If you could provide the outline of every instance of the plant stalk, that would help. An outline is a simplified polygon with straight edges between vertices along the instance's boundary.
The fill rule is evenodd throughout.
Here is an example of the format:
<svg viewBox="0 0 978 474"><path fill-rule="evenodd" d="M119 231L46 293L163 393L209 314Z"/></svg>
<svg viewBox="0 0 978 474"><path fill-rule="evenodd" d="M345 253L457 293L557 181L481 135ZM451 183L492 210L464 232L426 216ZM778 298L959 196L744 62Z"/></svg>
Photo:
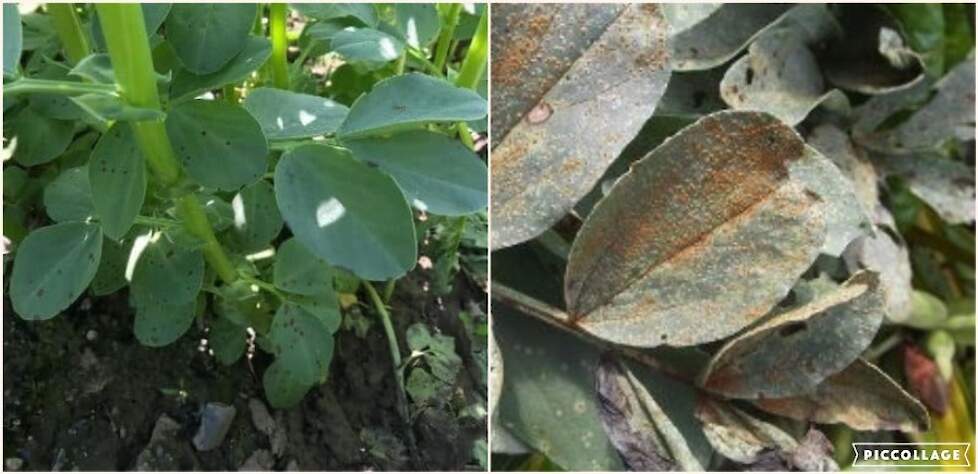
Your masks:
<svg viewBox="0 0 978 474"><path fill-rule="evenodd" d="M488 54L488 9L483 13L476 31L471 41L455 82L458 87L470 89L475 89L484 73L486 68L486 61Z"/></svg>
<svg viewBox="0 0 978 474"><path fill-rule="evenodd" d="M177 213L187 231L204 242L202 249L205 259L223 281L229 283L235 281L238 276L234 267L215 236L201 204L194 193L188 193L179 198L177 202Z"/></svg>
<svg viewBox="0 0 978 474"><path fill-rule="evenodd" d="M455 30L457 26L462 7L461 3L452 3L447 8L447 10L441 19L441 28L436 45L434 65L439 75L443 75L445 66L448 56Z"/></svg>
<svg viewBox="0 0 978 474"><path fill-rule="evenodd" d="M288 90L290 86L288 71L287 56L288 40L286 32L286 25L287 5L283 3L270 3L269 30L269 34L272 44L272 52L270 60L274 86L278 88Z"/></svg>
<svg viewBox="0 0 978 474"><path fill-rule="evenodd" d="M86 33L83 29L73 3L47 3L47 10L50 15L53 26L62 44L66 57L70 64L76 64L91 53L90 43Z"/></svg>
<svg viewBox="0 0 978 474"><path fill-rule="evenodd" d="M55 80L38 79L22 77L3 86L3 97L10 97L25 94L37 93L76 96L86 94L97 94L118 96L119 92L114 85Z"/></svg>

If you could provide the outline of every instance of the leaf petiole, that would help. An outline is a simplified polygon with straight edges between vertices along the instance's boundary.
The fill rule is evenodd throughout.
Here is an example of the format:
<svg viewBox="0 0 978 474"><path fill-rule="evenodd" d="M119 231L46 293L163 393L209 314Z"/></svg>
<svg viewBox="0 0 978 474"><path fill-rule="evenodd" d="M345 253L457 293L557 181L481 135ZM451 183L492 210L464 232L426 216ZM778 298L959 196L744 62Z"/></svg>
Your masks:
<svg viewBox="0 0 978 474"><path fill-rule="evenodd" d="M114 85L55 80L37 79L23 77L3 86L3 97L11 97L23 94L41 93L46 94L53 94L69 96L75 96L87 94L95 94L119 96L119 92Z"/></svg>

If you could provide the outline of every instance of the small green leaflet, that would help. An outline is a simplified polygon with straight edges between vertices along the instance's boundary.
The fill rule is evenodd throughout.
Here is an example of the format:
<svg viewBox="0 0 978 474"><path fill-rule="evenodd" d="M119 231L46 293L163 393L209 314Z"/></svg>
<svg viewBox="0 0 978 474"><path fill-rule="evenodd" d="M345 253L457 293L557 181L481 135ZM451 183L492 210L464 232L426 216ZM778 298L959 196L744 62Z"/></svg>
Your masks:
<svg viewBox="0 0 978 474"><path fill-rule="evenodd" d="M289 305L283 305L275 315L268 337L272 350L276 355L276 359L263 375L263 384L268 401L276 408L292 406L299 402L309 389L320 382L327 374L333 351L333 337L325 326L311 314Z"/></svg>
<svg viewBox="0 0 978 474"><path fill-rule="evenodd" d="M298 241L314 254L332 264L349 269L362 278L372 280L381 280L401 276L414 267L417 256L415 234L412 213L403 195L391 177L355 159L345 150L321 145L306 145L294 149L283 155L275 170L275 192L280 211Z"/></svg>
<svg viewBox="0 0 978 474"><path fill-rule="evenodd" d="M454 216L467 214L484 209L487 204L487 170L485 164L471 151L458 141L439 133L422 130L404 132L386 137L374 137L345 141L344 145L350 148L356 158L376 165L393 177L415 208L436 214Z"/></svg>
<svg viewBox="0 0 978 474"><path fill-rule="evenodd" d="M415 48L426 48L437 36L440 29L440 18L435 4L419 3L398 3L394 5L395 21L407 44Z"/></svg>
<svg viewBox="0 0 978 474"><path fill-rule="evenodd" d="M48 216L56 222L73 221L84 221L93 215L94 211L92 202L93 198L89 181L88 165L63 170L45 189L44 196L44 203Z"/></svg>
<svg viewBox="0 0 978 474"><path fill-rule="evenodd" d="M368 26L375 26L378 22L376 12L372 4L360 3L293 3L289 6L295 10L304 15L320 21L325 21L340 18L353 17Z"/></svg>
<svg viewBox="0 0 978 474"><path fill-rule="evenodd" d="M209 90L218 88L228 84L236 83L242 81L265 63L271 54L271 44L268 38L251 36L246 39L244 48L222 68L212 73L204 75L196 75L184 69L176 71L170 90L171 102L176 103L191 99Z"/></svg>
<svg viewBox="0 0 978 474"><path fill-rule="evenodd" d="M170 110L165 123L175 151L189 174L201 184L225 190L234 190L258 180L266 170L267 143L259 125L249 113L239 106L222 102L196 100L181 104Z"/></svg>
<svg viewBox="0 0 978 474"><path fill-rule="evenodd" d="M14 151L14 159L23 166L32 166L47 163L62 154L71 142L74 127L72 122L46 118L38 113L33 106L20 112L15 119L10 121L10 132L4 131L5 138L16 138L17 145Z"/></svg>
<svg viewBox="0 0 978 474"><path fill-rule="evenodd" d="M14 311L22 318L28 320L44 320L53 317L65 309L78 298L95 276L101 256L102 232L98 225L79 222L67 222L38 229L30 233L22 242L16 253L10 287L10 296Z"/></svg>
<svg viewBox="0 0 978 474"><path fill-rule="evenodd" d="M404 44L396 38L381 31L369 28L362 28L348 27L334 34L331 39L331 49L345 58L349 63L362 64L367 67L375 69L399 58L404 52Z"/></svg>
<svg viewBox="0 0 978 474"><path fill-rule="evenodd" d="M233 222L231 233L235 242L243 251L248 252L260 250L265 247L280 233L283 226L283 220L276 205L273 187L264 181L259 181L244 188L233 197L231 204L233 212Z"/></svg>
<svg viewBox="0 0 978 474"><path fill-rule="evenodd" d="M145 246L136 261L131 280L131 295L138 306L150 306L150 303L171 306L177 306L194 301L202 285L204 269L203 257L199 250L185 248L171 241L167 235L156 232L139 236L135 245L140 247L140 238Z"/></svg>
<svg viewBox="0 0 978 474"><path fill-rule="evenodd" d="M175 341L189 329L194 319L196 304L195 300L174 305L164 304L152 298L145 301L138 301L136 305L136 314L133 331L136 338L141 344L151 347L162 347Z"/></svg>
<svg viewBox="0 0 978 474"><path fill-rule="evenodd" d="M245 352L248 335L245 328L226 318L217 316L213 319L208 336L208 345L214 352L215 358L221 363L225 365L230 365L236 362Z"/></svg>
<svg viewBox="0 0 978 474"><path fill-rule="evenodd" d="M334 133L348 113L348 107L326 98L272 88L257 88L249 93L243 104L244 108L250 112L258 122L268 140L275 140L305 138Z"/></svg>
<svg viewBox="0 0 978 474"><path fill-rule="evenodd" d="M129 230L135 218L139 213L145 199L147 180L143 155L136 145L132 129L129 124L122 122L113 125L100 139L92 152L88 169L88 178L97 192L91 195L92 203L107 236L116 240L121 239Z"/></svg>
<svg viewBox="0 0 978 474"><path fill-rule="evenodd" d="M342 138L346 139L379 135L410 128L416 128L423 123L465 121L481 119L487 114L486 101L473 91L456 87L446 81L417 73L411 73L387 79L376 84L373 90L357 99L337 133Z"/></svg>
<svg viewBox="0 0 978 474"><path fill-rule="evenodd" d="M19 67L19 63L22 50L22 29L20 15L16 3L3 3L3 71L4 75L10 75L16 73Z"/></svg>
<svg viewBox="0 0 978 474"><path fill-rule="evenodd" d="M91 283L91 291L93 295L98 296L110 294L124 287L128 282L125 276L126 267L134 239L125 239L120 243L106 237L103 241L101 256L97 271Z"/></svg>
<svg viewBox="0 0 978 474"><path fill-rule="evenodd" d="M332 289L333 274L328 264L314 255L297 240L293 238L282 243L278 249L274 266L273 281L276 287L284 291L304 295L313 295L321 292L327 288Z"/></svg>
<svg viewBox="0 0 978 474"><path fill-rule="evenodd" d="M205 3L201 4L175 4L166 21L167 37L184 66L190 71L196 74L208 74L217 71L241 51L253 27L257 13L257 4L238 4Z"/></svg>

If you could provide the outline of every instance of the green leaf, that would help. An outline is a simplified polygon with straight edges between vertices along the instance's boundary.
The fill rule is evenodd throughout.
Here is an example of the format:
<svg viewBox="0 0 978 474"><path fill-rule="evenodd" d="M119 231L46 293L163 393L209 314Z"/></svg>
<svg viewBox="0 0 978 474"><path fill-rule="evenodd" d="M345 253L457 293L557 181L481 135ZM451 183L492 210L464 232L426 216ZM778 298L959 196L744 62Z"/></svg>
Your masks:
<svg viewBox="0 0 978 474"><path fill-rule="evenodd" d="M212 320L208 334L208 345L214 352L215 357L222 365L233 365L245 352L248 335L245 328L226 318L222 317L217 317Z"/></svg>
<svg viewBox="0 0 978 474"><path fill-rule="evenodd" d="M933 77L940 77L944 71L945 37L945 25L944 16L941 4L890 4L885 7L899 22L910 47L922 57L925 70Z"/></svg>
<svg viewBox="0 0 978 474"><path fill-rule="evenodd" d="M165 118L165 114L158 110L145 108L133 107L122 98L100 94L87 94L70 98L71 102L101 121L160 121Z"/></svg>
<svg viewBox="0 0 978 474"><path fill-rule="evenodd" d="M304 295L312 295L322 292L325 288L332 289L333 272L328 264L317 257L299 243L294 237L281 244L278 248L274 268L273 283L281 290Z"/></svg>
<svg viewBox="0 0 978 474"><path fill-rule="evenodd" d="M257 4L236 4L205 3L201 4L175 4L166 21L167 40L172 44L177 55L187 69L196 74L208 74L217 71L241 51L253 27L257 13Z"/></svg>
<svg viewBox="0 0 978 474"><path fill-rule="evenodd" d="M761 409L781 416L809 422L823 424L842 423L853 429L863 431L896 430L907 432L919 432L927 429L929 422L928 412L924 406L910 395L896 382L878 368L863 359L857 359L854 363L842 371L829 377L815 388L812 393L789 398L760 399L753 403Z"/></svg>
<svg viewBox="0 0 978 474"><path fill-rule="evenodd" d="M975 13L974 5L962 4L942 4L945 23L945 68L949 69L966 59L975 46L973 20Z"/></svg>
<svg viewBox="0 0 978 474"><path fill-rule="evenodd" d="M331 47L333 51L342 56L350 63L363 65L369 68L376 69L382 67L387 63L399 59L404 52L404 44L396 38L381 31L369 28L362 28L348 27L334 34L331 39Z"/></svg>
<svg viewBox="0 0 978 474"><path fill-rule="evenodd" d="M188 174L203 185L226 190L234 190L257 181L266 171L267 143L259 125L249 113L239 106L223 102L196 100L181 104L170 110L166 120L166 129Z"/></svg>
<svg viewBox="0 0 978 474"><path fill-rule="evenodd" d="M349 109L345 106L329 99L272 88L258 88L250 91L243 105L258 121L267 139L276 140L306 138L334 133L346 116Z"/></svg>
<svg viewBox="0 0 978 474"><path fill-rule="evenodd" d="M419 130L399 133L388 137L374 137L342 142L353 152L356 158L375 165L392 176L415 208L436 214L453 216L468 214L485 208L487 204L487 172L485 164L468 148L456 140L440 133Z"/></svg>
<svg viewBox="0 0 978 474"><path fill-rule="evenodd" d="M342 138L353 138L380 135L410 128L416 128L421 124L433 122L449 122L475 120L484 117L487 112L486 101L473 91L456 87L446 81L417 73L411 73L387 79L376 84L373 90L357 99L337 133Z"/></svg>
<svg viewBox="0 0 978 474"><path fill-rule="evenodd" d="M105 238L102 245L102 250L97 272L91 283L91 291L94 296L101 296L111 294L126 286L128 282L126 278L126 269L129 257L133 244L133 239L129 238L118 241L109 238Z"/></svg>
<svg viewBox="0 0 978 474"><path fill-rule="evenodd" d="M64 170L45 188L44 197L44 203L48 216L56 222L73 221L83 221L91 217L94 213L92 192L89 181L89 171L87 165Z"/></svg>
<svg viewBox="0 0 978 474"><path fill-rule="evenodd" d="M288 305L283 305L274 318L268 338L276 359L263 375L263 383L266 396L273 407L284 408L293 406L301 400L309 389L326 377L333 352L333 337L322 323L313 316L303 311L298 311Z"/></svg>
<svg viewBox="0 0 978 474"><path fill-rule="evenodd" d="M321 21L325 21L340 18L352 17L360 21L367 26L373 26L377 25L378 21L375 9L372 4L362 3L291 3L290 7L305 16Z"/></svg>
<svg viewBox="0 0 978 474"><path fill-rule="evenodd" d="M17 144L14 153L14 159L20 164L26 166L34 166L52 161L64 152L70 143L73 135L74 126L73 122L49 119L41 115L31 107L23 110L14 118L10 121L10 131L3 134L9 139L16 138Z"/></svg>
<svg viewBox="0 0 978 474"><path fill-rule="evenodd" d="M632 166L590 213L572 246L564 285L567 308L579 327L610 342L646 347L695 345L729 336L765 315L790 289L817 256L826 239L826 211L820 190L808 189L795 179L792 168L810 160L826 159L810 152L793 130L770 115L751 112L721 112L706 117L683 129ZM754 244L762 238L765 245Z"/></svg>
<svg viewBox="0 0 978 474"><path fill-rule="evenodd" d="M300 309L317 318L329 331L332 334L338 330L342 323L343 318L339 306L339 302L335 291L331 285L321 289L318 293L311 295L292 295L289 300L289 304L295 306Z"/></svg>
<svg viewBox="0 0 978 474"><path fill-rule="evenodd" d="M45 320L53 317L65 309L82 294L96 273L101 256L102 232L98 225L79 222L67 222L38 229L32 232L21 242L15 257L9 292L14 312L25 320Z"/></svg>
<svg viewBox="0 0 978 474"><path fill-rule="evenodd" d="M204 263L200 250L184 248L170 240L168 235L157 232L141 236L134 245L138 247L145 245L135 264L131 280L130 293L137 306L149 310L155 306L166 306L172 309L182 309L184 305L195 301L203 283ZM159 314L154 311L150 314Z"/></svg>
<svg viewBox="0 0 978 474"><path fill-rule="evenodd" d="M197 197L201 202L208 219L215 232L220 232L230 227L234 221L234 211L232 205L220 198L207 194L202 194Z"/></svg>
<svg viewBox="0 0 978 474"><path fill-rule="evenodd" d="M88 178L97 192L92 195L92 203L107 236L116 240L121 239L129 230L135 218L139 214L145 198L147 183L144 158L136 143L132 129L128 123L115 123L100 139L91 154Z"/></svg>
<svg viewBox="0 0 978 474"><path fill-rule="evenodd" d="M332 264L346 268L365 279L382 280L401 276L414 267L417 254L412 213L403 195L391 177L356 160L345 150L319 145L306 145L291 150L282 157L275 170L275 192L280 211L298 241L314 254Z"/></svg>
<svg viewBox="0 0 978 474"><path fill-rule="evenodd" d="M915 289L910 293L911 305L910 318L903 322L905 325L924 330L931 330L943 327L948 317L948 309L942 300L927 292Z"/></svg>
<svg viewBox="0 0 978 474"><path fill-rule="evenodd" d="M619 4L579 5L506 4L494 7L492 29L492 127L494 164L492 168L491 249L498 249L534 238L552 226L587 194L648 120L665 90L670 73L667 38L668 26L657 8ZM543 34L537 26L537 18L549 25ZM553 44L561 47L542 47Z"/></svg>
<svg viewBox="0 0 978 474"><path fill-rule="evenodd" d="M729 341L716 353L701 377L702 386L708 390L732 398L767 398L790 397L809 393L828 377L844 369L856 360L874 338L883 318L883 297L878 274L865 271L855 274L842 286L798 307L776 315Z"/></svg>
<svg viewBox="0 0 978 474"><path fill-rule="evenodd" d="M428 46L439 33L441 25L435 4L423 3L396 3L394 7L395 22L407 44L415 48L422 49Z"/></svg>
<svg viewBox="0 0 978 474"><path fill-rule="evenodd" d="M283 220L276 205L274 192L272 186L265 181L259 181L244 188L233 197L231 204L234 215L233 226L231 232L235 243L242 249L247 252L260 250L265 247L281 232L283 225Z"/></svg>
<svg viewBox="0 0 978 474"><path fill-rule="evenodd" d="M177 70L172 82L170 92L172 102L176 103L191 99L209 90L216 89L228 84L241 82L264 64L271 55L271 43L267 38L250 36L245 40L245 44L241 51L222 68L210 74L198 75L184 69Z"/></svg>
<svg viewBox="0 0 978 474"><path fill-rule="evenodd" d="M4 75L11 75L18 71L23 42L22 39L22 30L20 14L16 3L5 3L2 10L3 18L3 71Z"/></svg>
<svg viewBox="0 0 978 474"><path fill-rule="evenodd" d="M154 297L136 302L136 314L133 331L136 338L141 344L150 347L160 347L165 346L179 339L192 325L195 315L196 302L192 300L188 302L173 304L164 304Z"/></svg>

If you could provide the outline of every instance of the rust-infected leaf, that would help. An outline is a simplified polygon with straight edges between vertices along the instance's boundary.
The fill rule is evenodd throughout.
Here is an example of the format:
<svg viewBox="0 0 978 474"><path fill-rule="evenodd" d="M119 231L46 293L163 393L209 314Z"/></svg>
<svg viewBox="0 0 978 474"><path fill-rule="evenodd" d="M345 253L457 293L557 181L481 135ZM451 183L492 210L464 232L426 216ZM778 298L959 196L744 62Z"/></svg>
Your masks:
<svg viewBox="0 0 978 474"><path fill-rule="evenodd" d="M656 5L558 5L502 4L493 7L492 82L493 97L492 128L495 144L492 154L492 212L491 247L497 249L531 239L550 227L593 187L606 169L644 125L665 89L669 74L666 24Z"/></svg>
<svg viewBox="0 0 978 474"><path fill-rule="evenodd" d="M633 166L594 208L573 244L565 279L565 296L569 313L582 329L615 343L647 347L665 344L676 346L695 345L729 336L763 316L786 295L799 276L810 266L825 241L826 215L820 191L809 189L806 181L793 179L793 168L811 171L813 161L828 161L804 145L792 129L768 114L752 112L721 112L706 117L677 133Z"/></svg>
<svg viewBox="0 0 978 474"><path fill-rule="evenodd" d="M962 162L952 160L934 152L923 153L886 155L876 157L875 161L883 174L902 178L913 194L928 204L947 222L953 224L968 224L975 221L976 204L975 170Z"/></svg>
<svg viewBox="0 0 978 474"><path fill-rule="evenodd" d="M761 420L725 402L719 401L707 396L700 396L697 401L695 416L702 422L705 435L717 452L730 460L743 464L753 464L759 461L761 454L766 450L791 450L797 447L798 443L792 436L776 426Z"/></svg>
<svg viewBox="0 0 978 474"><path fill-rule="evenodd" d="M878 177L874 166L866 157L862 149L855 147L849 137L843 130L832 124L822 124L812 130L807 137L808 143L820 153L831 160L851 182L856 195L866 213L874 212L879 203Z"/></svg>
<svg viewBox="0 0 978 474"><path fill-rule="evenodd" d="M815 388L813 393L795 397L765 399L754 401L756 406L768 412L799 420L823 424L842 423L856 430L872 431L883 430L897 430L905 432L915 432L928 429L929 417L925 407L882 371L863 359L859 359L844 370L829 377Z"/></svg>
<svg viewBox="0 0 978 474"><path fill-rule="evenodd" d="M775 315L763 323L731 340L716 353L701 378L701 383L707 390L734 398L783 398L809 393L828 377L850 365L872 341L882 321L884 303L878 275L867 270L855 274L835 291L819 296L797 308Z"/></svg>
<svg viewBox="0 0 978 474"><path fill-rule="evenodd" d="M604 353L596 371L596 387L600 419L606 432L627 467L634 471L661 471L678 469L686 471L702 471L703 467L690 449L682 434L651 395L629 369L609 353Z"/></svg>
<svg viewBox="0 0 978 474"><path fill-rule="evenodd" d="M890 225L891 230L879 228L875 235L861 237L853 241L846 249L842 256L848 270L853 273L861 269L871 270L880 274L881 286L885 296L885 309L887 320L894 322L902 322L907 320L911 315L912 272L909 252L905 245L899 240L895 229ZM880 205L877 209L878 220L893 220L888 211Z"/></svg>

